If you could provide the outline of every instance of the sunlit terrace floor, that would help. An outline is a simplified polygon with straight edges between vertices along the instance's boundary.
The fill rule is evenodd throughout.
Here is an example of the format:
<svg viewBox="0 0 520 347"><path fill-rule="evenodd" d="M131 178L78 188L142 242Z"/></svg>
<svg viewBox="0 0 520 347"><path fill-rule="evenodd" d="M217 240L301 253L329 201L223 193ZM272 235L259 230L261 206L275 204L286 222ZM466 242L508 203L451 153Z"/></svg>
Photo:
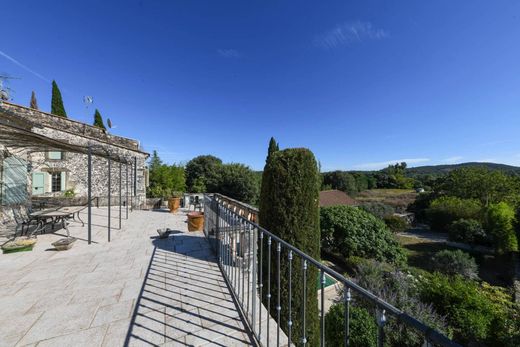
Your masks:
<svg viewBox="0 0 520 347"><path fill-rule="evenodd" d="M64 235L64 230L51 234L38 235L38 243L33 251L0 255L0 346L133 346L194 346L209 345L224 346L251 345L250 339L203 233L187 233L185 210L174 214L164 212L136 211L130 213L128 221L123 219L121 230L112 229L112 242L107 243L107 208L93 208L93 244L87 245L87 227L76 223L70 225L71 234L79 239L71 250L58 252L50 244ZM168 239L157 239L156 229L167 227L175 231ZM112 227L118 227L117 209L113 209ZM81 216L86 222L86 213Z"/></svg>

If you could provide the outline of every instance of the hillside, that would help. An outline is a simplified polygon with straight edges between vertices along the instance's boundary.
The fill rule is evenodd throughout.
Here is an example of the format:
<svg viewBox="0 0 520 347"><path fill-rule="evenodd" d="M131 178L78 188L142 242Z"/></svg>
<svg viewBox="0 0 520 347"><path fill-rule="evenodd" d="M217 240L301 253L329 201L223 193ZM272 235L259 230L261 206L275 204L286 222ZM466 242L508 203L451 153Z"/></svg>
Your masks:
<svg viewBox="0 0 520 347"><path fill-rule="evenodd" d="M520 174L520 167L513 166L502 164L495 163L473 162L468 162L466 163L455 164L449 165L440 165L422 166L410 168L407 168L406 172L407 176L412 177L422 175L440 175L448 173L453 170L460 168L467 167L485 167L492 170L499 170L504 171L510 173Z"/></svg>

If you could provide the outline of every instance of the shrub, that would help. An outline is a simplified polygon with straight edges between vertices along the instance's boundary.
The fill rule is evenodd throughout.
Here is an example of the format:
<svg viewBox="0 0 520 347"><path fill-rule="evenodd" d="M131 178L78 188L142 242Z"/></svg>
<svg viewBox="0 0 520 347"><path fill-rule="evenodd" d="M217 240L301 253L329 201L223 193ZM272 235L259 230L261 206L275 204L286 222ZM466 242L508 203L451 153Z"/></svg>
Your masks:
<svg viewBox="0 0 520 347"><path fill-rule="evenodd" d="M499 254L503 254L515 251L518 251L518 243L516 233L514 228L515 218L515 213L514 209L504 202L493 204L488 207L486 215L486 227L493 240L494 247Z"/></svg>
<svg viewBox="0 0 520 347"><path fill-rule="evenodd" d="M370 258L382 261L387 261L393 263L403 263L406 257L402 248L384 223L384 222L365 211L351 206L333 206L322 208L320 214L320 223L323 236L322 239L322 247L327 248L331 251L339 253L345 257L356 256Z"/></svg>
<svg viewBox="0 0 520 347"><path fill-rule="evenodd" d="M448 229L449 233L449 238L451 241L468 243L471 244L481 244L485 245L489 244L489 240L480 222L474 219L460 219L452 223L451 223Z"/></svg>
<svg viewBox="0 0 520 347"><path fill-rule="evenodd" d="M433 229L440 230L444 230L453 222L460 219L480 219L482 210L482 206L478 200L470 199L463 199L455 197L444 196L433 200L428 208L427 213L430 224Z"/></svg>
<svg viewBox="0 0 520 347"><path fill-rule="evenodd" d="M519 307L511 302L511 296L498 287L492 287L485 284L481 286L476 282L459 276L448 276L438 273L424 277L419 286L421 297L424 301L431 302L440 313L445 315L454 332L455 340L466 345L474 344L479 345L485 344L491 346L515 346L515 340L520 336L519 323Z"/></svg>
<svg viewBox="0 0 520 347"><path fill-rule="evenodd" d="M248 167L242 164L224 164L221 169L221 180L218 187L217 192L237 200L251 204L256 202L258 195L258 188L257 179L253 171Z"/></svg>
<svg viewBox="0 0 520 347"><path fill-rule="evenodd" d="M464 277L471 279L478 279L478 267L475 259L468 254L460 250L444 250L435 254L432 258L432 269L448 275L461 275Z"/></svg>
<svg viewBox="0 0 520 347"><path fill-rule="evenodd" d="M64 192L64 197L74 197L76 195L74 189L69 189Z"/></svg>
<svg viewBox="0 0 520 347"><path fill-rule="evenodd" d="M431 304L423 303L420 299L417 287L417 279L411 272L404 272L391 267L387 264L371 261L359 263L355 278L359 285L386 301L431 327L450 336L451 333L447 326L445 319L437 313ZM391 318L385 326L386 342L391 346L417 346L422 344L423 337L414 329ZM373 311L374 304L362 299L355 295L356 302L364 307Z"/></svg>
<svg viewBox="0 0 520 347"><path fill-rule="evenodd" d="M377 344L377 326L373 315L370 314L369 311L362 307L350 306L350 313L349 321L350 333L350 346L355 347L375 347ZM345 318L344 320L345 309L343 304L334 304L326 315L325 318L325 337L326 345L333 346L344 346L344 330Z"/></svg>
<svg viewBox="0 0 520 347"><path fill-rule="evenodd" d="M381 219L382 219L386 216L394 214L396 212L394 207L380 202L367 202L359 206L359 207L367 212L368 212Z"/></svg>
<svg viewBox="0 0 520 347"><path fill-rule="evenodd" d="M384 217L384 222L393 233L397 233L401 232L405 230L409 227L409 223L404 219L398 216L392 215L393 216L388 216Z"/></svg>
<svg viewBox="0 0 520 347"><path fill-rule="evenodd" d="M270 154L264 170L259 208L259 219L260 225L317 260L320 256L319 199L319 187L318 166L313 154L308 149L287 149L282 151L275 151ZM303 307L302 302L306 301L306 317L307 339L310 346L319 346L319 318L316 286L317 270L314 266L308 267L306 284L307 290L307 298L302 297L303 289L302 259L296 255L292 263L293 268L292 277L292 298L293 302L292 317L293 324L292 329L294 341L301 341ZM263 298L263 302L267 307L267 255L268 249L264 237L263 248ZM288 302L288 278L284 275L280 281L281 302ZM280 269L282 274L288 274L287 250L282 247ZM277 293L276 271L271 271L271 293ZM281 321L286 322L290 319L287 305L282 305L281 312ZM276 244L272 245L271 269L275 269L277 264L275 254ZM271 299L271 312L276 312L276 301Z"/></svg>
<svg viewBox="0 0 520 347"><path fill-rule="evenodd" d="M212 193L217 192L217 189L221 180L221 174L222 160L211 155L203 155L194 158L187 163L185 168L186 176L186 183L189 192L193 192L203 186L208 192ZM202 182L196 182L197 179L202 180Z"/></svg>

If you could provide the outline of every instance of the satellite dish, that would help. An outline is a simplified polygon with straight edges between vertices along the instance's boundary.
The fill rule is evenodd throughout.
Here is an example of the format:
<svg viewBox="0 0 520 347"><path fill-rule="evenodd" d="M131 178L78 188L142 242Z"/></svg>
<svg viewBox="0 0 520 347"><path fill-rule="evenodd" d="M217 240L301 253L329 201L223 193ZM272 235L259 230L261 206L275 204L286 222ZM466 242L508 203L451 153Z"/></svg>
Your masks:
<svg viewBox="0 0 520 347"><path fill-rule="evenodd" d="M109 117L107 120L107 124L109 128L112 128L112 123Z"/></svg>

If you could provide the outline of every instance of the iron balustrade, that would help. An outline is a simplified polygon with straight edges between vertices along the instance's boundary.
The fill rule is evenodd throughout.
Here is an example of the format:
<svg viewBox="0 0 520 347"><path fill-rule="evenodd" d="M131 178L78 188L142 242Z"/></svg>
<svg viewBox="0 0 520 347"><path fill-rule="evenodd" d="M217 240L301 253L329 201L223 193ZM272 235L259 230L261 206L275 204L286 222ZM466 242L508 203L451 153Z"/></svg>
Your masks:
<svg viewBox="0 0 520 347"><path fill-rule="evenodd" d="M300 345L305 346L309 343L306 325L307 316L306 297L310 289L306 287L306 277L311 266L316 268L319 274L319 317L319 336L320 346L325 346L325 293L326 275L332 278L343 285L344 325L344 345L349 347L351 334L350 327L350 306L355 295L373 305L377 327L377 346L383 347L385 339L384 328L390 316L412 329L425 340L423 346L461 346L444 335L402 311L293 246L257 224L258 214L251 206L218 194L204 194L204 231L217 255L218 264L225 279L230 288L241 313L254 337L259 344L267 347L271 345L282 346ZM295 271L301 271L303 281L301 331L296 333L293 328L295 305L293 298L293 275ZM280 290L280 276L284 276L288 279L287 290L289 300L282 302ZM282 250L287 254L287 273L281 273L280 268ZM285 322L281 321L281 305L287 305L289 319ZM271 279L277 281L276 292L271 294ZM295 261L298 256L302 265L300 269L295 268ZM271 324L276 324L276 335L272 336ZM271 312L272 299L276 301L275 312ZM263 276L266 276L267 289L263 287ZM267 268L263 269L262 262L267 258ZM263 296L267 302L266 308L261 302ZM293 341L300 333L302 339ZM272 259L275 259L274 270L271 265Z"/></svg>

